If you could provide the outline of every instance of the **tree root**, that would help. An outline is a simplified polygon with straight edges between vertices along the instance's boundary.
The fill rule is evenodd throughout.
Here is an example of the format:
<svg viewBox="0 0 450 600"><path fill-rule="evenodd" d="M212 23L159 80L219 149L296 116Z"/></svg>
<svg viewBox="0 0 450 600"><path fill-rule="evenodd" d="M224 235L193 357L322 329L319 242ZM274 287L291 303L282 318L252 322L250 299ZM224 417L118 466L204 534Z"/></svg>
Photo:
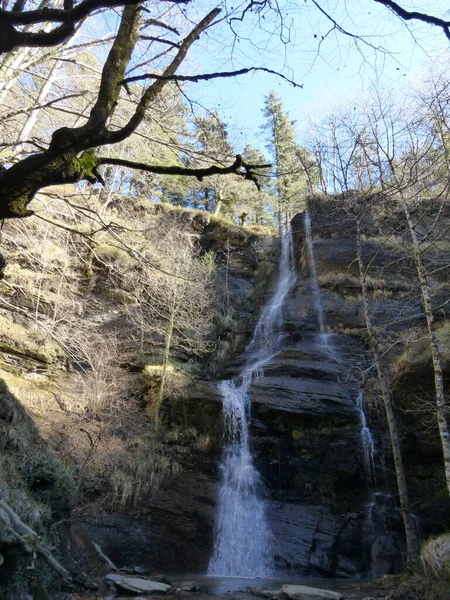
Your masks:
<svg viewBox="0 0 450 600"><path fill-rule="evenodd" d="M0 499L0 519L3 523L10 541L22 548L25 553L32 555L37 554L41 556L53 570L57 572L65 581L71 581L71 577L69 573L54 557L49 549L39 541L39 537L36 532L24 523L17 514L5 501Z"/></svg>

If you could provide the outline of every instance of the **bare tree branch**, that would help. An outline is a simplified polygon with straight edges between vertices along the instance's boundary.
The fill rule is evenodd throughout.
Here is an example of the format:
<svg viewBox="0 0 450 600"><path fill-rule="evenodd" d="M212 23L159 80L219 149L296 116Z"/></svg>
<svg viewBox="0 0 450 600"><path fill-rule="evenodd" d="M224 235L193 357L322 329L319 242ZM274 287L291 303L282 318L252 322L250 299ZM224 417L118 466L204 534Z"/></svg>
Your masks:
<svg viewBox="0 0 450 600"><path fill-rule="evenodd" d="M415 11L408 11L392 0L373 0L376 2L390 9L395 14L403 20L407 21L416 20L436 26L442 29L448 40L450 40L450 21L446 21L442 19L429 14Z"/></svg>
<svg viewBox="0 0 450 600"><path fill-rule="evenodd" d="M84 0L74 7L72 2L65 2L63 9L45 7L33 10L23 11L22 3L16 3L11 11L0 9L0 53L7 52L19 47L46 47L55 46L69 39L74 33L76 24L85 17L100 9L105 9L136 4L140 4L140 0ZM32 32L25 30L17 30L16 26L39 24L40 23L60 24L49 31ZM168 0L176 4L187 4L191 0Z"/></svg>
<svg viewBox="0 0 450 600"><path fill-rule="evenodd" d="M243 159L241 155L237 155L233 164L227 167L215 165L205 168L193 168L178 166L169 166L153 165L116 158L104 157L97 158L97 167L106 164L121 166L128 168L141 170L157 174L168 175L178 175L195 177L200 181L205 177L215 175L222 175L234 173L254 182L259 190L259 185L253 172L256 169L270 168L272 165L251 165L246 163Z"/></svg>
<svg viewBox="0 0 450 600"><path fill-rule="evenodd" d="M274 70L262 67L250 67L232 71L226 71L202 74L194 75L161 75L149 73L124 79L121 83L125 85L136 81L140 81L146 79L153 79L163 81L179 81L194 82L205 81L220 78L225 78L238 76L254 72L263 72L274 75L284 80L289 83L294 87L303 89L303 84L299 84L293 80Z"/></svg>

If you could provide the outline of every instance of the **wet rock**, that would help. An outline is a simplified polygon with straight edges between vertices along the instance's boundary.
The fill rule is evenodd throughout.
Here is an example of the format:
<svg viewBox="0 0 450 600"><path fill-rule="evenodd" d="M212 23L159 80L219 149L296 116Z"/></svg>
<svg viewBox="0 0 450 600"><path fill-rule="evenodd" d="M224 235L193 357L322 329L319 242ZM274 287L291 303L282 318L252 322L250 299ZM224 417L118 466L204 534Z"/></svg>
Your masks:
<svg viewBox="0 0 450 600"><path fill-rule="evenodd" d="M139 566L135 566L133 570L135 574L142 575L144 575L148 573L147 569L144 568ZM166 583L170 585L170 582L168 581L164 581L159 578L154 578L155 580L160 581L163 583Z"/></svg>
<svg viewBox="0 0 450 600"><path fill-rule="evenodd" d="M156 575L158 576L153 576L151 577L152 581L155 581L166 584L170 586L172 586L172 582L167 576L163 575Z"/></svg>
<svg viewBox="0 0 450 600"><path fill-rule="evenodd" d="M272 590L264 588L249 587L244 590L253 596L255 596L261 598L272 598L277 597L280 592L278 591L280 590Z"/></svg>
<svg viewBox="0 0 450 600"><path fill-rule="evenodd" d="M190 581L192 582L186 582L181 584L180 586L180 590L186 592L196 592L200 590L200 589L195 583L195 582Z"/></svg>
<svg viewBox="0 0 450 600"><path fill-rule="evenodd" d="M309 379L302 379L286 376L268 377L264 376L256 380L252 385L252 394L254 403L268 407L273 410L284 411L292 413L313 415L319 417L335 414L357 419L357 412L354 404L344 389L336 383L328 381L321 381Z"/></svg>
<svg viewBox="0 0 450 600"><path fill-rule="evenodd" d="M105 581L108 582L113 582L122 580L124 576L118 573L110 573L105 576Z"/></svg>
<svg viewBox="0 0 450 600"><path fill-rule="evenodd" d="M320 598L324 600L343 600L344 596L339 592L335 592L330 590L308 587L310 586L296 585L283 585L281 590L291 598L298 600L303 600L305 596L313 598Z"/></svg>
<svg viewBox="0 0 450 600"><path fill-rule="evenodd" d="M123 577L114 581L115 585L119 590L138 595L141 594L145 595L160 594L166 594L172 587L166 584L135 577Z"/></svg>
<svg viewBox="0 0 450 600"><path fill-rule="evenodd" d="M130 571L133 575L136 564L150 573L173 572L184 573L201 572L206 570L212 550L212 538L215 512L217 468L218 455L210 451L202 454L201 459L197 458L191 471L186 469L172 481L170 486L149 498L145 513L140 516L122 514L108 515L94 523L83 523L82 527L86 534L97 542L122 572L126 566L133 565Z"/></svg>
<svg viewBox="0 0 450 600"><path fill-rule="evenodd" d="M85 589L86 589L90 591L95 591L99 590L99 585L93 581L90 580L86 580L84 584Z"/></svg>
<svg viewBox="0 0 450 600"><path fill-rule="evenodd" d="M273 529L274 537L274 553L277 558L277 568L281 571L299 572L305 575L336 575L337 564L340 564L340 576L347 577L354 577L362 567L360 559L361 548L358 539L358 530L352 527L352 523L348 516L333 512L329 506L304 506L292 504L277 505L272 502L269 509L269 519ZM342 553L344 549L340 547L340 540L345 530L353 530L346 548L347 556Z"/></svg>

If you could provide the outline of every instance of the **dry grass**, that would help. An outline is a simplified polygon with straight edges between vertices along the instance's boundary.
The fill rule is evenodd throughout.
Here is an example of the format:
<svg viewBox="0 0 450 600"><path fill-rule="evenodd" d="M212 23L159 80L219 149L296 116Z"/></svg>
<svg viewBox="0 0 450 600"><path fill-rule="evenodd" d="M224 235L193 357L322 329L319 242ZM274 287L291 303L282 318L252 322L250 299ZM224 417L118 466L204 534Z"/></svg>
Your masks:
<svg viewBox="0 0 450 600"><path fill-rule="evenodd" d="M50 382L46 377L32 374L21 376L11 373L0 368L0 378L4 380L10 390L21 404L34 415L38 417L46 417L53 410L60 410L55 400L55 395L51 390Z"/></svg>
<svg viewBox="0 0 450 600"><path fill-rule="evenodd" d="M167 451L156 437L150 435L136 440L131 444L128 452L122 456L110 473L110 479L114 494L114 501L123 506L127 504L137 504L145 494L160 487L165 479L178 475L183 468Z"/></svg>
<svg viewBox="0 0 450 600"><path fill-rule="evenodd" d="M435 538L432 538L425 543L422 549L421 556L422 563L425 570L430 570L435 575L439 575L445 573L450 576L450 533L447 533Z"/></svg>
<svg viewBox="0 0 450 600"><path fill-rule="evenodd" d="M408 340L405 352L399 356L394 365L394 369L398 372L408 371L413 365L424 365L431 362L431 350L427 332L419 329L416 333L417 342L413 339ZM446 322L436 328L437 339L441 356L444 366L450 364L450 322Z"/></svg>
<svg viewBox="0 0 450 600"><path fill-rule="evenodd" d="M360 289L361 286L359 278L348 273L341 272L325 273L318 276L319 284L324 287L335 287L339 288L344 287ZM365 281L369 290L383 290L386 288L387 284L386 280L367 276Z"/></svg>

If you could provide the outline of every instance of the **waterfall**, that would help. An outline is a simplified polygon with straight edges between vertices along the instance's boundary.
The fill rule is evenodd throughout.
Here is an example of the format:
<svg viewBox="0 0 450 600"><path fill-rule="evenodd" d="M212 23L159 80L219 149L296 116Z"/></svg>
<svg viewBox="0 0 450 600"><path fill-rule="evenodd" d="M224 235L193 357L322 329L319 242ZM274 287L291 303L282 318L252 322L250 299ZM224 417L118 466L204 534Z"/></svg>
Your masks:
<svg viewBox="0 0 450 600"><path fill-rule="evenodd" d="M361 438L361 443L363 450L363 457L366 474L368 481L373 484L375 483L374 445L374 441L373 436L367 424L364 403L364 393L362 389L357 396L357 408L359 413L361 426L360 436Z"/></svg>
<svg viewBox="0 0 450 600"><path fill-rule="evenodd" d="M268 301L263 308L255 328L252 340L246 349L247 359L247 363L251 365L264 359L269 351L279 348L281 340L283 321L283 308L285 299L296 280L296 275L293 264L293 243L291 229L281 240L281 253L280 257L278 277L272 294Z"/></svg>
<svg viewBox="0 0 450 600"><path fill-rule="evenodd" d="M214 552L208 568L208 574L220 576L251 577L269 577L273 572L273 561L271 551L271 536L267 521L266 506L263 498L264 488L260 475L253 463L249 440L250 402L249 388L251 383L251 373L248 372L239 387L232 381L223 381L219 388L223 397L223 416L228 439L220 467L222 478L218 502L218 511L216 521L216 536Z"/></svg>
<svg viewBox="0 0 450 600"><path fill-rule="evenodd" d="M311 278L312 294L314 309L316 313L320 333L321 332L325 332L325 326L323 308L320 293L314 255L311 228L311 218L308 210L306 209L304 213L304 221L307 250L308 264Z"/></svg>
<svg viewBox="0 0 450 600"><path fill-rule="evenodd" d="M272 294L261 312L253 337L245 352L245 364L240 377L240 383L233 381L224 381L218 386L223 398L223 416L226 442L220 466L221 475L215 531L214 551L208 569L208 575L228 577L270 577L274 571L271 533L267 518L267 507L264 499L265 489L259 473L253 463L249 431L251 407L250 388L252 381L261 375L263 366L281 346L284 302L296 279L292 261L292 235L290 231L281 239L281 252L278 277Z"/></svg>

